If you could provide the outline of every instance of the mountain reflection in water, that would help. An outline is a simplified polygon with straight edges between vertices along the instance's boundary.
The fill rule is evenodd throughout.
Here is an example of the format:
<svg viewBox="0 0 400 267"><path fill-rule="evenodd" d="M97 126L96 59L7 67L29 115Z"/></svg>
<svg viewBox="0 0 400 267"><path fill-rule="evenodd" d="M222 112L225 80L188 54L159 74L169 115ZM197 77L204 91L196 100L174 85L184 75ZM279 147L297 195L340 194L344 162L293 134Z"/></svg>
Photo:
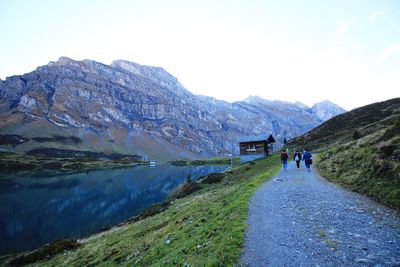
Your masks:
<svg viewBox="0 0 400 267"><path fill-rule="evenodd" d="M42 178L20 177L0 183L0 241L0 255L16 251L32 249L57 239L66 238L79 238L97 232L106 227L113 225L139 213L142 209L154 203L163 201L170 191L186 180L187 176L191 175L193 180L210 173L223 171L228 167L215 165L191 166L173 166L168 163L152 168L141 166L125 169L112 169L92 171L87 173L81 173Z"/></svg>

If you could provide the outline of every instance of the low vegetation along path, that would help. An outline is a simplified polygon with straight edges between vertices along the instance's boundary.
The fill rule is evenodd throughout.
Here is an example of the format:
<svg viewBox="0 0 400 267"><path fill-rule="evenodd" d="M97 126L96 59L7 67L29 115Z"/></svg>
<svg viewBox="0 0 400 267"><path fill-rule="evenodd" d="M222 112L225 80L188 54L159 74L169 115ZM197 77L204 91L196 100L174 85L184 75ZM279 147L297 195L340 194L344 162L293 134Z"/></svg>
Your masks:
<svg viewBox="0 0 400 267"><path fill-rule="evenodd" d="M253 196L250 202L248 225L245 237L244 250L239 263L240 266L400 266L400 220L396 212L380 205L361 195L348 191L328 182L317 174L314 168L309 174L303 166L298 170L292 161L288 169L282 171L260 187Z"/></svg>

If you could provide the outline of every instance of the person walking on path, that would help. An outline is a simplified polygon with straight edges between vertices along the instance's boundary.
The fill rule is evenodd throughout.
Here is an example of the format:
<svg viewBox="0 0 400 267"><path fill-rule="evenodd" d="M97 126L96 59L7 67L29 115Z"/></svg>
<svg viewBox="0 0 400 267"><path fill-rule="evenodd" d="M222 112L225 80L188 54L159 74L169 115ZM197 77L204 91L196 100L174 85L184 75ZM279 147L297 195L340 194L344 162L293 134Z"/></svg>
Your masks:
<svg viewBox="0 0 400 267"><path fill-rule="evenodd" d="M288 155L284 149L282 149L281 155L281 159L283 167L283 169L287 170L285 169L287 169L287 165Z"/></svg>
<svg viewBox="0 0 400 267"><path fill-rule="evenodd" d="M312 171L310 170L310 166L312 163L312 156L310 152L306 149L304 149L303 158L306 167L308 172Z"/></svg>
<svg viewBox="0 0 400 267"><path fill-rule="evenodd" d="M297 150L296 151L294 154L293 160L297 163L296 164L297 168L300 168L300 163L302 159L302 157L301 153Z"/></svg>

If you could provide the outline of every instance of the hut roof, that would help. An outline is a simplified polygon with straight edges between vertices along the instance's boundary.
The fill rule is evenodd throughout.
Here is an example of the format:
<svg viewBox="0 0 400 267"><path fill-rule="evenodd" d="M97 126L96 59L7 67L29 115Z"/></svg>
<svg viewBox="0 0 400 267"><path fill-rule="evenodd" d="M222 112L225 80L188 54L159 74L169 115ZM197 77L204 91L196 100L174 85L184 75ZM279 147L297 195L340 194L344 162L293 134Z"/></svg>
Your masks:
<svg viewBox="0 0 400 267"><path fill-rule="evenodd" d="M263 135L259 135L257 136L248 136L240 137L239 140L240 143L249 142L262 141L266 141L268 137L269 136Z"/></svg>
<svg viewBox="0 0 400 267"><path fill-rule="evenodd" d="M269 143L274 143L275 141L275 140L272 135L267 136L269 135L248 136L240 137L239 140L240 143L250 142L263 141L267 141Z"/></svg>
<svg viewBox="0 0 400 267"><path fill-rule="evenodd" d="M270 143L275 143L276 142L273 136L272 137L272 133L268 138L267 141Z"/></svg>

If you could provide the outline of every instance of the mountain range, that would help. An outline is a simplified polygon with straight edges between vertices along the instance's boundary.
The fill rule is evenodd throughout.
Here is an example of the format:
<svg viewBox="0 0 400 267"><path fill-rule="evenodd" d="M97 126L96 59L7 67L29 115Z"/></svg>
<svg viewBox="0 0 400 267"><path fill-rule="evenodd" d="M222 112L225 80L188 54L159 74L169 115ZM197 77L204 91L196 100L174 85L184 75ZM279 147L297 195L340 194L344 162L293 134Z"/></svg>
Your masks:
<svg viewBox="0 0 400 267"><path fill-rule="evenodd" d="M299 102L271 101L255 96L250 96L244 100L231 103L206 96L195 95L183 87L176 78L162 68L141 65L119 59L108 65L91 60L76 61L66 57L62 57L57 60L26 74L9 77L4 81L0 80L0 149L17 152L31 152L39 148L50 148L62 150L86 151L137 155L145 159L199 158L230 154L233 145L240 136L272 134L279 144L286 138L296 137L310 130L330 118L346 111L327 100L316 104L311 108Z"/></svg>

